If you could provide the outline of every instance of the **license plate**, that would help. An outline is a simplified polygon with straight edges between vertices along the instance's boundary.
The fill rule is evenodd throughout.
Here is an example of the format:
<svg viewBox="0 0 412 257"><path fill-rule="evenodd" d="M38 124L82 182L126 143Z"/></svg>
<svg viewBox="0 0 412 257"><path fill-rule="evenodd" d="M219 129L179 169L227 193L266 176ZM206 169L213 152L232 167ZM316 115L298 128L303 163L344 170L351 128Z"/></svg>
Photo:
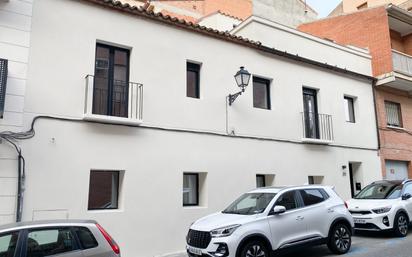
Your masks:
<svg viewBox="0 0 412 257"><path fill-rule="evenodd" d="M202 254L202 253L201 249L196 248L189 246L188 247L188 251L193 254L201 256Z"/></svg>
<svg viewBox="0 0 412 257"><path fill-rule="evenodd" d="M354 219L354 223L361 224L366 224L366 220L364 219Z"/></svg>

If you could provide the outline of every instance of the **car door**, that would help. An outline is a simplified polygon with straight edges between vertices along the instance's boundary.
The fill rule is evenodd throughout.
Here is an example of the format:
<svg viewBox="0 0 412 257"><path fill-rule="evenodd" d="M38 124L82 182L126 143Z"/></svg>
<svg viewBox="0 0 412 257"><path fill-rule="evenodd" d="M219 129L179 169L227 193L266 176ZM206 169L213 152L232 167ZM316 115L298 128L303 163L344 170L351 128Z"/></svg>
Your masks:
<svg viewBox="0 0 412 257"><path fill-rule="evenodd" d="M26 231L24 254L21 256L30 257L41 257L45 256L56 257L83 257L83 255L72 231L71 227L54 227L52 228L30 229Z"/></svg>
<svg viewBox="0 0 412 257"><path fill-rule="evenodd" d="M305 189L299 190L304 206L305 219L304 221L307 226L308 230L308 237L312 238L321 237L326 237L328 233L330 222L329 222L334 216L333 205L327 204L326 198L328 198L327 194L322 189L318 188L309 188Z"/></svg>
<svg viewBox="0 0 412 257"><path fill-rule="evenodd" d="M296 190L292 190L283 193L278 197L275 203L275 207L277 205L283 206L286 208L286 212L281 214L275 214L269 213L268 220L272 237L272 245L274 249L285 248L291 246L295 243L300 241L306 238L307 234L307 229L303 219L305 219L304 210L302 210L302 203L300 198L299 198Z"/></svg>

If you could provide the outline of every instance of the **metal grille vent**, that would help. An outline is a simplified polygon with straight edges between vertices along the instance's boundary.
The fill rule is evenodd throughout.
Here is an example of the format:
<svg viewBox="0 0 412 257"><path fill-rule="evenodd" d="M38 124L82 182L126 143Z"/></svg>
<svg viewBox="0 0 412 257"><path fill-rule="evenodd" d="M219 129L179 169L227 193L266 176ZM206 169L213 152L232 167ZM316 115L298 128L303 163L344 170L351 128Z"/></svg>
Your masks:
<svg viewBox="0 0 412 257"><path fill-rule="evenodd" d="M193 230L189 230L187 241L188 245L199 248L203 249L207 248L211 240L211 237L210 232L206 232Z"/></svg>
<svg viewBox="0 0 412 257"><path fill-rule="evenodd" d="M6 90L7 81L8 69L8 60L4 59L0 59L0 119L3 118L5 102Z"/></svg>

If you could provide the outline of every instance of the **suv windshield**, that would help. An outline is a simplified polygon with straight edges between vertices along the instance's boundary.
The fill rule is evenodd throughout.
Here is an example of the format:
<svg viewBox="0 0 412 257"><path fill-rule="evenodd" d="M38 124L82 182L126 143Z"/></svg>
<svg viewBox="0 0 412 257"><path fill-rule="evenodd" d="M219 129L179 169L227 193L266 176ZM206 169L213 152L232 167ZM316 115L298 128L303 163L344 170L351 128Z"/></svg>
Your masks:
<svg viewBox="0 0 412 257"><path fill-rule="evenodd" d="M221 213L231 214L250 215L261 213L263 212L274 197L275 197L276 193L248 193L243 195L234 202L227 208Z"/></svg>
<svg viewBox="0 0 412 257"><path fill-rule="evenodd" d="M400 197L402 188L400 184L386 183L380 183L378 184L372 184L363 189L358 195L356 195L355 199L395 199Z"/></svg>

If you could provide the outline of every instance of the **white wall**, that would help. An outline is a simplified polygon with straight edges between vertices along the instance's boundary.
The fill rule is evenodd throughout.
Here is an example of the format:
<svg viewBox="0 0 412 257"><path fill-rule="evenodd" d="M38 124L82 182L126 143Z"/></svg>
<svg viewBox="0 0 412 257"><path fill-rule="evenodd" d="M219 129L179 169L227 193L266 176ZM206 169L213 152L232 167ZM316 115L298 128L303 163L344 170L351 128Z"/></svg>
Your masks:
<svg viewBox="0 0 412 257"><path fill-rule="evenodd" d="M0 1L0 58L8 59L8 72L6 96L4 118L0 120L0 131L8 130L19 131L23 124L23 114L29 53L32 9L32 0L11 0L7 1ZM16 152L7 143L0 143L0 224L14 221L15 217L15 211L17 176L17 167Z"/></svg>
<svg viewBox="0 0 412 257"><path fill-rule="evenodd" d="M366 49L356 49L352 46L348 47L330 42L329 40L322 39L288 27L279 23L274 22L264 18L253 16L243 22L231 32L233 34L256 40L267 46L283 51L294 54L334 66L371 76L372 72L371 67L371 57Z"/></svg>
<svg viewBox="0 0 412 257"><path fill-rule="evenodd" d="M213 14L212 14L203 18L199 21L199 25L207 27L216 29L220 31L230 31L235 27L241 23L241 20L236 19L227 15L218 12Z"/></svg>
<svg viewBox="0 0 412 257"><path fill-rule="evenodd" d="M102 223L120 244L124 257L142 257L153 256L184 250L184 235L190 223L201 216L221 209L241 193L255 187L255 174L274 174L276 185L307 183L307 176L324 176L323 183L335 185L345 199L350 195L349 176L343 176L342 166L352 162L361 162L365 173L364 184L380 177L380 161L376 151L377 143L371 83L260 52L256 50L192 32L78 1L56 0L35 1L26 104L25 126L27 127L35 115L43 114L82 119L84 105L85 74L93 74L96 41L103 41L131 48L130 81L144 83L144 102L143 125L226 134L226 117L238 136L260 137L260 140L226 136L173 132L145 128L47 120L39 120L36 126L36 137L24 142L23 148L27 162L27 185L23 215L26 220L51 217L92 218ZM332 146L302 144L302 85L319 89L319 112L333 115L335 140ZM87 212L89 177L91 169L115 169L124 171L120 210ZM242 64L253 73L273 80L271 87L272 110L254 109L252 102L252 86L226 111L225 96L238 91L233 76ZM206 206L190 208L182 208L182 172L207 172L206 191L202 196ZM186 60L202 62L200 99L186 98ZM346 93L357 97L357 123L349 124L344 121L343 97Z"/></svg>

